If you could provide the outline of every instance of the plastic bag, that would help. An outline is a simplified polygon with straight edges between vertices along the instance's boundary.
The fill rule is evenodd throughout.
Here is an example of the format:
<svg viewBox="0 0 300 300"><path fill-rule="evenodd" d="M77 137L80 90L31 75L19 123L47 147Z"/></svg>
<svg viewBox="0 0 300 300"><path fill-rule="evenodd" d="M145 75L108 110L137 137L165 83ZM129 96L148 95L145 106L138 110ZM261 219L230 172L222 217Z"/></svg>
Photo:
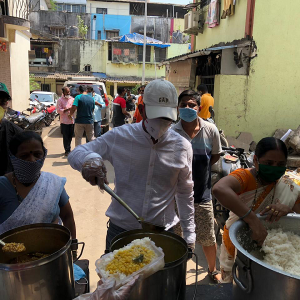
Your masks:
<svg viewBox="0 0 300 300"><path fill-rule="evenodd" d="M73 300L127 300L129 296L132 289L136 283L139 278L139 276L135 276L127 283L123 286L118 289L118 290L115 289L116 285L116 281L113 279L108 280L105 282L100 281L96 290L93 293L83 294Z"/></svg>

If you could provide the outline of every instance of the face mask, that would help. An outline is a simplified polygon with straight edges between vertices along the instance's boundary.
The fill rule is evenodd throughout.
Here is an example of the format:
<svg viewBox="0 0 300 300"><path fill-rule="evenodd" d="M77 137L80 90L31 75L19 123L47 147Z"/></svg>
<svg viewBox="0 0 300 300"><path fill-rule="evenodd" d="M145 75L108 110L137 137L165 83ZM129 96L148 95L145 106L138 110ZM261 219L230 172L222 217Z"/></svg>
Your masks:
<svg viewBox="0 0 300 300"><path fill-rule="evenodd" d="M4 111L3 107L0 106L0 122L3 118L5 113L5 109Z"/></svg>
<svg viewBox="0 0 300 300"><path fill-rule="evenodd" d="M167 120L160 118L156 118L154 119L146 119L144 122L145 127L148 133L156 140L160 138L168 129L172 123L172 121L171 120Z"/></svg>
<svg viewBox="0 0 300 300"><path fill-rule="evenodd" d="M258 174L264 181L269 182L274 182L281 178L285 173L286 169L286 167L277 166L273 166L267 165L259 164L259 169Z"/></svg>
<svg viewBox="0 0 300 300"><path fill-rule="evenodd" d="M65 95L65 98L68 99L70 98L70 95Z"/></svg>
<svg viewBox="0 0 300 300"><path fill-rule="evenodd" d="M23 160L18 158L11 154L10 153L10 158L13 168L15 176L19 182L24 183L22 184L27 184L35 182L39 177L40 175L40 171L44 163L47 154L47 150L45 149L44 148L45 153L44 157L34 162L28 161Z"/></svg>
<svg viewBox="0 0 300 300"><path fill-rule="evenodd" d="M85 278L86 276L85 272L78 266L75 264L73 264L74 276L75 281L79 281L81 278Z"/></svg>
<svg viewBox="0 0 300 300"><path fill-rule="evenodd" d="M193 109L189 108L179 108L179 115L181 119L187 122L191 122L195 120L197 117L197 111Z"/></svg>

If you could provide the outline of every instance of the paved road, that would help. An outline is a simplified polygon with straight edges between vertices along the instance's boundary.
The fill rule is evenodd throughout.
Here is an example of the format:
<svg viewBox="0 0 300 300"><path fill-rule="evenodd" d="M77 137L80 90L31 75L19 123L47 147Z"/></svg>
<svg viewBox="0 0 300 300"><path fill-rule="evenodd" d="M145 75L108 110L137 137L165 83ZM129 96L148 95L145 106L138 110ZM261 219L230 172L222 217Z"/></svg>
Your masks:
<svg viewBox="0 0 300 300"><path fill-rule="evenodd" d="M110 196L106 193L101 193L97 187L93 187L83 179L80 173L72 169L68 163L67 159L64 155L64 151L62 141L62 136L60 132L59 122L55 121L50 127L44 129L43 136L45 146L48 150L48 154L44 164L43 171L51 172L63 177L67 177L66 190L70 198L70 202L72 206L76 224L78 240L85 242L85 249L82 257L90 261L90 279L91 291L95 290L98 279L95 269L95 262L104 252L105 248L106 226L108 219L104 214L110 203ZM202 251L200 246L196 244L196 253L199 258L198 284L207 284L211 282L207 277L207 265ZM195 281L195 276L196 266L194 260L188 261L187 284L193 284ZM106 161L108 172L108 178L111 188L113 188L114 176L114 171L112 165ZM72 144L72 150L74 147L74 138Z"/></svg>

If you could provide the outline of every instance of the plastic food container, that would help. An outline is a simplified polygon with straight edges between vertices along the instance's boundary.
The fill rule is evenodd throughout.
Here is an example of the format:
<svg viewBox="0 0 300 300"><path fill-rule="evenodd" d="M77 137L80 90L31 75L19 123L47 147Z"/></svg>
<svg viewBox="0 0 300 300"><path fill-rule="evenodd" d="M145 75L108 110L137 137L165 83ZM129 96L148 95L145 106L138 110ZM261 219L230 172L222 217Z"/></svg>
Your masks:
<svg viewBox="0 0 300 300"><path fill-rule="evenodd" d="M96 266L96 271L101 278L103 282L104 282L113 278L116 280L116 289L128 282L137 275L141 275L143 279L148 277L158 271L163 269L165 264L164 259L164 254L161 248L156 246L154 242L150 240L151 239L147 237L142 239L137 239L131 242L131 243L124 247L107 254L98 259L95 264ZM110 274L106 270L106 266L113 260L115 256L118 252L133 246L138 245L143 246L153 251L156 255L149 264L146 265L137 271L127 276L122 273L118 273Z"/></svg>

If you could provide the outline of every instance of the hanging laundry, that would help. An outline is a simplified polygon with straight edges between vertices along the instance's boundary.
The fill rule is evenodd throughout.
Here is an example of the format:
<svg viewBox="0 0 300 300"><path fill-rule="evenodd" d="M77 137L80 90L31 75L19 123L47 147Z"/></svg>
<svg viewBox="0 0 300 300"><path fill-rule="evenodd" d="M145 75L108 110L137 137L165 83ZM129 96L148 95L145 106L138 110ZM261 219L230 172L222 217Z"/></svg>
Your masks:
<svg viewBox="0 0 300 300"><path fill-rule="evenodd" d="M122 54L122 50L117 48L114 48L113 50L113 54L116 55L121 55Z"/></svg>
<svg viewBox="0 0 300 300"><path fill-rule="evenodd" d="M124 49L124 54L125 56L129 56L130 52L129 49Z"/></svg>
<svg viewBox="0 0 300 300"><path fill-rule="evenodd" d="M206 24L208 24L208 28L213 28L219 25L219 19L220 5L219 0L211 0L210 5L209 3L208 13L207 17Z"/></svg>
<svg viewBox="0 0 300 300"><path fill-rule="evenodd" d="M224 0L224 9L222 13L221 19L226 19L227 16L232 16L234 13L234 6L236 2L235 0Z"/></svg>

